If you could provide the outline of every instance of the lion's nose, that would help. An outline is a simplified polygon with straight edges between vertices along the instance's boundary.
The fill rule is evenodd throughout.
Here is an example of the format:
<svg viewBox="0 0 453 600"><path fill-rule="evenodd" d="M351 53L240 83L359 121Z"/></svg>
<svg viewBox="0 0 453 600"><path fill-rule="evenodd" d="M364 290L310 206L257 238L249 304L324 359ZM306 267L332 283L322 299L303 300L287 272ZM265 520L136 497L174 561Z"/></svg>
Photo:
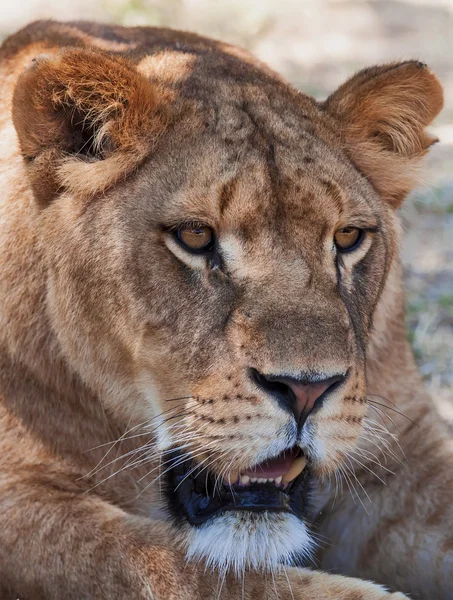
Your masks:
<svg viewBox="0 0 453 600"><path fill-rule="evenodd" d="M336 374L327 378L321 374L317 374L312 372L308 374L302 373L297 377L283 375L265 374L261 373L255 369L250 369L250 375L255 384L275 399L281 407L290 412L294 415L299 426L303 424L308 416L316 405L318 406L326 396L340 385L346 378L346 374Z"/></svg>

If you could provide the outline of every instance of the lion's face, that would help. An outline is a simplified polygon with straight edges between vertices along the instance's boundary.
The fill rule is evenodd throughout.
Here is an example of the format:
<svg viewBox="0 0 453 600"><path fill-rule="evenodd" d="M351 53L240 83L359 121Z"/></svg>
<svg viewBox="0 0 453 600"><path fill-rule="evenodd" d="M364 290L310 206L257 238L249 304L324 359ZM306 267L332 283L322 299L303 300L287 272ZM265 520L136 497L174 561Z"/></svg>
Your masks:
<svg viewBox="0 0 453 600"><path fill-rule="evenodd" d="M358 440L366 407L365 352L372 317L393 252L395 241L392 215L353 168L320 141L307 141L302 125L299 132L281 130L282 139L257 148L253 140L233 140L233 152L220 140L190 139L191 152L182 144L175 164L187 164L176 175L166 172L158 207L153 200L153 165L136 190L141 199L140 231L128 216L137 202L123 205L127 240L137 242L124 267L145 311L142 322L146 324L137 354L137 369L144 384L145 396L163 418L154 422L165 449L183 449L166 455L170 487L175 489L178 508L198 529L191 551L216 556L209 528L234 530L237 522L248 528L246 513L237 513L238 505L266 513L267 528L275 528L274 521L287 532L295 527L300 536L274 535L280 554L304 553L308 550L305 530L293 515L302 516L310 477L333 473ZM223 550L231 557L240 540L234 540ZM268 562L272 553L263 547L262 555Z"/></svg>
<svg viewBox="0 0 453 600"><path fill-rule="evenodd" d="M190 120L174 117L170 126L161 133L157 148L129 178L89 201L69 190L42 211L42 236L49 267L49 304L54 326L68 358L83 377L102 392L113 409L138 422L146 420L161 454L160 476L166 479L169 511L187 524L188 553L218 565L270 567L308 555L312 545L303 518L312 480L333 474L347 458L361 434L366 405L366 349L373 318L396 248L397 226L392 205L378 193L379 186L359 172L337 139L333 115L344 105L334 96L323 108L293 93L280 102L280 81L267 89L230 87L230 91L192 108Z"/></svg>

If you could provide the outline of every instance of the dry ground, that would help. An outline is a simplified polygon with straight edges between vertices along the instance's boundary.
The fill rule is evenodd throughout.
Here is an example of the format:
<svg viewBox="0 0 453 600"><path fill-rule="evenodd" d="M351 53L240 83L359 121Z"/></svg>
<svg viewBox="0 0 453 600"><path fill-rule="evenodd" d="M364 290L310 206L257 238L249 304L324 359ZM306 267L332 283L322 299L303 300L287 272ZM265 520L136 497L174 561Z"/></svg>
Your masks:
<svg viewBox="0 0 453 600"><path fill-rule="evenodd" d="M9 0L0 0L0 39L35 18L93 19L130 24L166 25L196 31L245 46L284 74L298 87L322 99L354 71L366 65L386 61L416 58L428 63L439 75L446 89L446 108L433 127L441 140L428 161L427 183L415 191L407 202L404 213L407 234L403 254L406 270L408 334L427 384L444 415L453 421L453 0L126 0L20 0L14 3Z"/></svg>

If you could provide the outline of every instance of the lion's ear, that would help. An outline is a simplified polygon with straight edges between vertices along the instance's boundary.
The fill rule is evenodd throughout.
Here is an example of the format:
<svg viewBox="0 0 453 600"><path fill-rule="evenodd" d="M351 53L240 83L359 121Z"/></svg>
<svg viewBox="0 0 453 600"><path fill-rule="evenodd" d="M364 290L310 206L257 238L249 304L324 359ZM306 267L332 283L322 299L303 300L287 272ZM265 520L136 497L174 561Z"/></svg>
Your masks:
<svg viewBox="0 0 453 600"><path fill-rule="evenodd" d="M425 129L444 106L442 88L437 78L424 64L414 61L370 67L360 72L344 84L323 103L322 107L338 120L339 133L347 153L359 169L372 183L381 195L395 207L399 206L406 195L417 182L417 162L437 139L427 134Z"/></svg>
<svg viewBox="0 0 453 600"><path fill-rule="evenodd" d="M42 204L49 202L59 191L68 190L77 195L87 197L101 192L132 171L150 152L158 137L167 125L166 103L161 92L157 93L155 87L134 69L133 65L124 59L113 57L99 51L72 48L53 56L38 57L19 79L13 97L13 121L18 135L21 150L26 162L35 195Z"/></svg>

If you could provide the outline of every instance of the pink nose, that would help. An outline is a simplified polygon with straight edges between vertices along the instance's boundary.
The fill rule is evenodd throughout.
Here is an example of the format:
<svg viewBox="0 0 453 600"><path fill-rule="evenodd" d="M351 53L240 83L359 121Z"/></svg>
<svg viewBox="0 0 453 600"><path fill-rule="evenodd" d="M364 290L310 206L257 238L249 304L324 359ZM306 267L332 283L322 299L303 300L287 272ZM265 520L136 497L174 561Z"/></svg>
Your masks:
<svg viewBox="0 0 453 600"><path fill-rule="evenodd" d="M265 375L253 369L251 369L251 375L253 380L261 389L273 397L282 407L293 413L299 426L303 424L317 402L326 397L325 392L332 391L347 377L343 374L339 374L326 378L312 373L302 375L298 378L286 376L270 375Z"/></svg>

